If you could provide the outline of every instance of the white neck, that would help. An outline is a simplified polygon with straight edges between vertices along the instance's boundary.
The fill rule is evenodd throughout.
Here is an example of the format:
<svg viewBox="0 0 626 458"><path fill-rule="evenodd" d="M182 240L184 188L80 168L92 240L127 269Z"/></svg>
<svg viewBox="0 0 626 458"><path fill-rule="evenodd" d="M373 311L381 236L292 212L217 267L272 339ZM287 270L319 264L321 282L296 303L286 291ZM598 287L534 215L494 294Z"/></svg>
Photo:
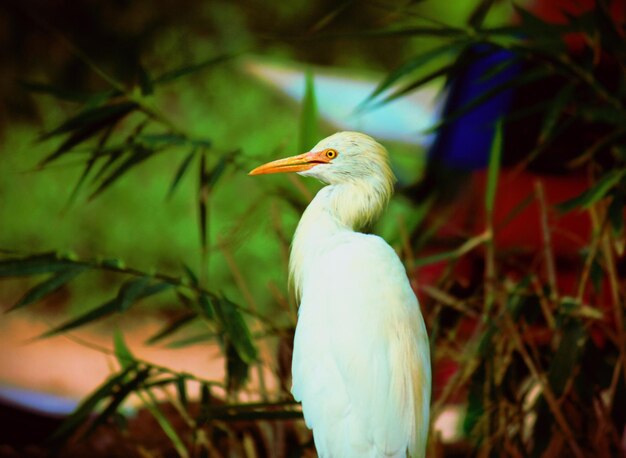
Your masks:
<svg viewBox="0 0 626 458"><path fill-rule="evenodd" d="M367 183L361 185L357 182L351 182L326 186L319 191L304 212L294 235L289 263L290 281L298 298L301 294L303 285L302 281L308 263L316 258L326 248L328 243L335 240L339 232L352 232L371 222L377 218L389 198L388 194L373 186L367 186Z"/></svg>

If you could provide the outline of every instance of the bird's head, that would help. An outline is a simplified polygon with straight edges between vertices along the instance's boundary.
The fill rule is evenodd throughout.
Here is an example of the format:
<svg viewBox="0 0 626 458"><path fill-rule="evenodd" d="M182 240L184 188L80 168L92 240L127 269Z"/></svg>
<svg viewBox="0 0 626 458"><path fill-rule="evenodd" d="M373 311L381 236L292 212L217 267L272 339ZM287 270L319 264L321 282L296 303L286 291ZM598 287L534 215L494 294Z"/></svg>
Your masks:
<svg viewBox="0 0 626 458"><path fill-rule="evenodd" d="M254 169L249 174L254 175L290 172L295 172L301 175L314 177L325 183L334 185L354 183L355 184L368 183L377 187L382 187L385 193L390 195L395 178L390 168L386 149L372 138L365 134L354 132L338 132L320 141L308 152L298 155L270 162Z"/></svg>

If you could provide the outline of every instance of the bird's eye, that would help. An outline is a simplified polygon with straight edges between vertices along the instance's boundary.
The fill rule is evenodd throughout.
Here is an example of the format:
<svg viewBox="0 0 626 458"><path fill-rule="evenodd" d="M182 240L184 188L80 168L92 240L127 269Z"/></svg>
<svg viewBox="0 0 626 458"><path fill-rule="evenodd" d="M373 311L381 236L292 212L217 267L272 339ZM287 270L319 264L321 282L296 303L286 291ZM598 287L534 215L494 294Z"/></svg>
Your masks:
<svg viewBox="0 0 626 458"><path fill-rule="evenodd" d="M334 159L338 154L336 150L332 149L328 149L325 154L328 159Z"/></svg>

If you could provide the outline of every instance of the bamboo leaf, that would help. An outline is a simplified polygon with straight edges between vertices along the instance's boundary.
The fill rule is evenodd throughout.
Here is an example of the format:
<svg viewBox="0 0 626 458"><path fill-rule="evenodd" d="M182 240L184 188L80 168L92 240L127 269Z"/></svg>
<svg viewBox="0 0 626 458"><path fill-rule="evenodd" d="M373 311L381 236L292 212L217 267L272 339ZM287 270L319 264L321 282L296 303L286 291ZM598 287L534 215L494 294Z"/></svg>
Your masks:
<svg viewBox="0 0 626 458"><path fill-rule="evenodd" d="M209 180L209 175L207 167L207 163L206 152L203 151L199 166L199 180L198 203L198 218L201 248L203 253L206 253L207 247L208 210L208 202L210 193Z"/></svg>
<svg viewBox="0 0 626 458"><path fill-rule="evenodd" d="M227 386L228 391L232 393L238 390L248 380L249 365L241 357L234 345L229 341L227 341L225 347L226 364Z"/></svg>
<svg viewBox="0 0 626 458"><path fill-rule="evenodd" d="M455 64L450 64L439 68L436 70L418 79L398 90L386 97L375 106L383 105L414 91L428 83L437 79L448 75L454 70L459 67Z"/></svg>
<svg viewBox="0 0 626 458"><path fill-rule="evenodd" d="M455 43L446 43L439 47L437 47L415 57L393 71L381 82L362 104L363 107L380 94L388 89L402 78L421 68L434 59L443 55L459 51L465 44L461 42ZM441 74L435 72L436 76ZM421 78L417 80L419 84ZM430 78L425 81L430 81Z"/></svg>
<svg viewBox="0 0 626 458"><path fill-rule="evenodd" d="M100 402L111 395L114 389L122 383L133 367L128 367L119 373L112 376L91 394L83 400L74 412L68 417L63 422L46 441L50 445L60 444L64 442L74 434L79 428L85 424L91 414Z"/></svg>
<svg viewBox="0 0 626 458"><path fill-rule="evenodd" d="M141 94L144 96L148 96L154 93L154 87L151 79L145 67L140 63L139 64L137 70L137 74L139 86L141 90Z"/></svg>
<svg viewBox="0 0 626 458"><path fill-rule="evenodd" d="M183 177L188 170L191 163L194 158L196 153L195 148L186 156L179 166L173 179L168 192L167 197L168 199L172 197L180 182Z"/></svg>
<svg viewBox="0 0 626 458"><path fill-rule="evenodd" d="M116 411L129 394L137 390L140 386L150 375L152 369L151 367L147 367L140 370L127 382L118 383L116 390L111 393L111 400L104 410L96 417L87 430L84 435L84 437L91 435L97 428L108 420Z"/></svg>
<svg viewBox="0 0 626 458"><path fill-rule="evenodd" d="M610 190L616 186L619 181L623 178L626 173L626 170L615 170L615 169L608 172L591 187L576 197L556 205L556 208L562 213L566 213L576 209L587 208L607 195Z"/></svg>
<svg viewBox="0 0 626 458"><path fill-rule="evenodd" d="M586 340L586 333L582 324L579 320L567 319L563 327L563 336L556 352L552 360L548 374L548 380L556 396L561 396L568 381L575 372L575 367L578 363Z"/></svg>
<svg viewBox="0 0 626 458"><path fill-rule="evenodd" d="M503 138L503 125L501 117L497 122L495 127L494 136L490 151L488 169L487 184L485 196L485 207L487 215L492 215L493 211L500 167L502 152Z"/></svg>
<svg viewBox="0 0 626 458"><path fill-rule="evenodd" d="M318 110L315 92L314 79L313 74L310 69L305 74L305 88L301 111L299 139L299 151L306 152L315 145L320 138L319 129Z"/></svg>
<svg viewBox="0 0 626 458"><path fill-rule="evenodd" d="M448 115L437 124L426 131L429 132L435 131L442 127L455 121L493 97L500 93L526 85L537 80L543 79L551 73L550 69L542 68L528 71L518 76L491 87L475 97L466 104Z"/></svg>
<svg viewBox="0 0 626 458"><path fill-rule="evenodd" d="M596 106L587 103L580 104L577 108L579 116L587 121L597 123L604 123L617 126L615 127L623 127L626 123L626 115L623 109L606 105Z"/></svg>
<svg viewBox="0 0 626 458"><path fill-rule="evenodd" d="M416 37L422 36L431 37L435 37L462 38L467 36L467 32L463 29L449 26L417 26L419 27L396 28L385 28L374 30L362 30L358 32L350 33L339 33L319 35L316 39L334 39L332 40L350 38L365 39L369 38Z"/></svg>
<svg viewBox="0 0 626 458"><path fill-rule="evenodd" d="M248 364L254 362L257 358L257 348L252 338L248 327L243 317L234 303L223 296L214 302L214 306L217 318L228 341L232 343L242 361Z"/></svg>
<svg viewBox="0 0 626 458"><path fill-rule="evenodd" d="M165 147L166 146L178 146L187 145L190 141L184 136L179 134L169 133L164 133L160 134L146 134L138 136L136 140L139 143L143 144L147 147L152 149Z"/></svg>
<svg viewBox="0 0 626 458"><path fill-rule="evenodd" d="M488 239L484 233L468 240L456 249L435 254L416 259L412 264L412 267L419 267L434 264L445 260L456 259L466 254L479 246L483 245Z"/></svg>
<svg viewBox="0 0 626 458"><path fill-rule="evenodd" d="M131 112L139 106L136 103L127 101L114 104L110 104L88 109L71 118L63 123L58 127L49 132L42 135L39 140L45 140L55 136L91 126L99 126L104 127L109 124L114 120L118 120Z"/></svg>
<svg viewBox="0 0 626 458"><path fill-rule="evenodd" d="M75 147L93 137L104 129L108 129L105 132L105 140L118 122L132 110L127 111L129 112L122 111L111 114L104 118L77 128L71 132L64 142L52 153L39 162L39 166L42 167L64 155ZM102 140L92 156L92 160L96 159L102 147Z"/></svg>
<svg viewBox="0 0 626 458"><path fill-rule="evenodd" d="M58 272L66 270L78 264L67 259L63 259L56 253L44 253L22 258L11 258L0 261L0 277L28 276L33 275Z"/></svg>
<svg viewBox="0 0 626 458"><path fill-rule="evenodd" d="M218 181L222 176L225 171L227 166L231 162L233 155L238 151L232 151L222 155L219 159L217 163L210 172L208 177L208 181L209 191L212 191Z"/></svg>
<svg viewBox="0 0 626 458"><path fill-rule="evenodd" d="M193 271L187 264L183 263L182 266L185 272L186 279L187 277L193 286L199 286L199 281L198 277Z"/></svg>
<svg viewBox="0 0 626 458"><path fill-rule="evenodd" d="M186 384L186 378L182 375L177 377L176 381L176 385L178 397L180 403L186 410L188 407L188 400Z"/></svg>
<svg viewBox="0 0 626 458"><path fill-rule="evenodd" d="M170 349L178 349L213 341L216 339L217 335L214 333L205 332L200 334L194 335L169 342L166 347Z"/></svg>
<svg viewBox="0 0 626 458"><path fill-rule="evenodd" d="M67 322L41 335L40 338L46 338L88 324L106 317L114 313L127 311L132 305L136 301L142 298L145 293L150 277L139 277L141 278L131 280L123 284L120 288L116 297L74 319ZM160 290L164 287L159 286Z"/></svg>
<svg viewBox="0 0 626 458"><path fill-rule="evenodd" d="M481 83L485 83L514 66L519 64L521 60L519 56L518 56L512 54L503 60L488 66L480 75L477 82Z"/></svg>
<svg viewBox="0 0 626 458"><path fill-rule="evenodd" d="M57 290L72 280L81 273L87 269L87 266L75 265L73 266L61 271L27 291L17 303L11 307L8 311L16 310L36 302Z"/></svg>
<svg viewBox="0 0 626 458"><path fill-rule="evenodd" d="M158 407L158 401L150 389L146 389L145 392L150 398L150 402L144 402L144 404L151 414L155 419L163 431L171 441L178 454L182 458L188 458L189 454L183 442L170 422Z"/></svg>
<svg viewBox="0 0 626 458"><path fill-rule="evenodd" d="M162 329L152 336L146 341L147 344L152 345L175 333L177 331L197 318L197 314L194 312L189 312L178 317L166 324Z"/></svg>
<svg viewBox="0 0 626 458"><path fill-rule="evenodd" d="M212 57L194 64L183 66L165 73L153 79L153 85L157 86L158 85L168 83L176 80L182 77L198 72L236 57L236 56L240 54L234 53L224 54Z"/></svg>
<svg viewBox="0 0 626 458"><path fill-rule="evenodd" d="M574 84L568 84L560 90L551 102L545 115L539 136L539 143L544 143L550 138L559 119L568 103L570 103L572 94L575 88Z"/></svg>
<svg viewBox="0 0 626 458"><path fill-rule="evenodd" d="M471 27L475 29L479 29L482 25L495 1L496 0L482 0L474 9L471 14L469 18L468 23Z"/></svg>
<svg viewBox="0 0 626 458"><path fill-rule="evenodd" d="M123 335L119 329L116 329L114 336L114 349L116 357L122 369L126 369L132 366L137 366L137 361L126 344Z"/></svg>
<svg viewBox="0 0 626 458"><path fill-rule="evenodd" d="M174 285L165 281L159 281L148 285L138 294L137 300L146 298L150 296L159 294L169 289L173 288Z"/></svg>
<svg viewBox="0 0 626 458"><path fill-rule="evenodd" d="M544 49L556 54L562 53L566 51L565 44L561 36L555 29L554 25L544 21L518 5L514 3L513 7L522 20L522 29L527 36L531 36Z"/></svg>
<svg viewBox="0 0 626 458"><path fill-rule="evenodd" d="M96 97L100 97L105 96L110 97L117 94L113 91L106 91L95 93L72 89L62 88L43 83L32 81L20 81L20 85L25 89L30 92L50 95L58 99L73 102L84 103Z"/></svg>
<svg viewBox="0 0 626 458"><path fill-rule="evenodd" d="M214 320L216 315L215 311L215 307L214 307L212 298L202 292L199 296L198 300L200 307L201 311L206 318L210 320Z"/></svg>
<svg viewBox="0 0 626 458"><path fill-rule="evenodd" d="M92 183L97 183L106 172L121 159L123 155L129 147L127 144L123 146L114 148L109 152L107 160L101 165L94 175L92 179Z"/></svg>
<svg viewBox="0 0 626 458"><path fill-rule="evenodd" d="M130 169L144 161L153 155L155 152L138 145L134 147L131 155L114 169L100 184L94 192L90 195L89 200L93 199L105 190L119 178Z"/></svg>
<svg viewBox="0 0 626 458"><path fill-rule="evenodd" d="M211 406L212 402L212 397L210 388L209 384L202 382L201 386L200 411L196 419L196 424L200 427L207 423L210 417Z"/></svg>
<svg viewBox="0 0 626 458"><path fill-rule="evenodd" d="M82 173L75 185L68 199L67 206L69 207L75 200L79 192L93 168L108 140L115 126L114 125L110 125L103 134L96 148L89 159L86 163Z"/></svg>
<svg viewBox="0 0 626 458"><path fill-rule="evenodd" d="M39 338L47 338L59 334L104 318L118 311L118 306L116 300L113 299L73 319L42 334Z"/></svg>
<svg viewBox="0 0 626 458"><path fill-rule="evenodd" d="M612 230L614 236L619 237L623 233L624 229L624 210L626 202L625 201L625 194L621 190L617 189L613 194L612 200L608 210L608 215Z"/></svg>
<svg viewBox="0 0 626 458"><path fill-rule="evenodd" d="M145 276L128 281L123 284L120 289L117 296L114 300L117 306L118 311L123 312L127 311L131 307L134 302L143 297L147 286L150 281L150 277Z"/></svg>
<svg viewBox="0 0 626 458"><path fill-rule="evenodd" d="M467 410L463 424L463 431L468 436L473 436L484 413L484 385L486 382L486 377L484 364L480 364L470 379L468 394L468 401Z"/></svg>

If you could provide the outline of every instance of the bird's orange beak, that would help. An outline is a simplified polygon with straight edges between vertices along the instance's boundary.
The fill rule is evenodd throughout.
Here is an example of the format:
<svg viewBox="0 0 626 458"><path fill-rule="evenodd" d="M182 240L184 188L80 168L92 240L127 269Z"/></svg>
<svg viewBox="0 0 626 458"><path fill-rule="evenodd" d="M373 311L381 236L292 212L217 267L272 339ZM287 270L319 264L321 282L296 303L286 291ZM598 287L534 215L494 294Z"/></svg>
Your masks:
<svg viewBox="0 0 626 458"><path fill-rule="evenodd" d="M325 156L326 150L316 152L310 152L286 158L273 161L260 166L249 172L249 175L255 175L279 173L306 171L319 164L327 164L332 160Z"/></svg>

